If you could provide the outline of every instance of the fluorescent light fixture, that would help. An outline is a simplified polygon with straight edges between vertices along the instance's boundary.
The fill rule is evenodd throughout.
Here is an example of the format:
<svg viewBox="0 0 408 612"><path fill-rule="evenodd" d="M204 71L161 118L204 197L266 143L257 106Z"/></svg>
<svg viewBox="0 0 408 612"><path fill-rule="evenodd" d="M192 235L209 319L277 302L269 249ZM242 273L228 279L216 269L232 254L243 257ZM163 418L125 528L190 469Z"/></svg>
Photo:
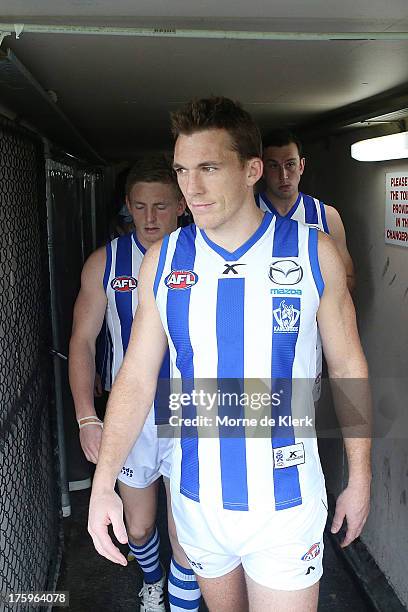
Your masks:
<svg viewBox="0 0 408 612"><path fill-rule="evenodd" d="M351 145L351 157L359 161L380 161L405 158L408 158L408 132L398 133L359 141Z"/></svg>

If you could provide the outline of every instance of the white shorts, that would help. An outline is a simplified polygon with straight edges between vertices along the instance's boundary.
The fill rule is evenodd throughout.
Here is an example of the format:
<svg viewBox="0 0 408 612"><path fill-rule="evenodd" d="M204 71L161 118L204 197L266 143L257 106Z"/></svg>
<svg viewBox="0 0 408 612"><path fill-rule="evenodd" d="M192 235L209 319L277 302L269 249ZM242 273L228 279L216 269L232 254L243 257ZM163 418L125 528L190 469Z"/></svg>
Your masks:
<svg viewBox="0 0 408 612"><path fill-rule="evenodd" d="M173 438L164 438L158 437L157 430L154 420L154 410L153 407L150 411L141 433L129 454L118 476L119 481L131 487L140 488L145 488L149 486L162 475L168 478L170 477L171 458L170 459L174 441Z"/></svg>
<svg viewBox="0 0 408 612"><path fill-rule="evenodd" d="M272 589L283 590L297 590L310 587L322 577L323 533L327 518L327 497L323 486L322 492L300 506L266 514L260 511L243 512L213 508L206 510L199 504L172 490L172 506L179 540L195 573L206 578L213 578L225 575L241 564L249 577L259 584Z"/></svg>

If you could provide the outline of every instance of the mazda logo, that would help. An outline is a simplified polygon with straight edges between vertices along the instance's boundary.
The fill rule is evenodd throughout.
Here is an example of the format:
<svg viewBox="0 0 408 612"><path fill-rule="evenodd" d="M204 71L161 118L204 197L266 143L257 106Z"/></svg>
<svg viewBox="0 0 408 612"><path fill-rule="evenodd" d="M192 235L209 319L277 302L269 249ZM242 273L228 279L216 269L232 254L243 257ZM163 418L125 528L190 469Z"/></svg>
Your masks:
<svg viewBox="0 0 408 612"><path fill-rule="evenodd" d="M269 277L272 282L278 285L294 285L299 283L303 277L303 269L298 263L293 260L284 259L286 260L278 260L271 263L269 267Z"/></svg>

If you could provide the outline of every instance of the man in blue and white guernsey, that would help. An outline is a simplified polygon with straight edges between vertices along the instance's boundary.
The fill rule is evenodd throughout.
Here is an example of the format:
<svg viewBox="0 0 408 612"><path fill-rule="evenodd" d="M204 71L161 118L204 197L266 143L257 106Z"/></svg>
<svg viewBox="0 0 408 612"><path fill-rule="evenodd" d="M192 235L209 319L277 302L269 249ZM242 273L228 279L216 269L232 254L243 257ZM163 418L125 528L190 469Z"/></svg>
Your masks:
<svg viewBox="0 0 408 612"><path fill-rule="evenodd" d="M265 191L256 194L256 201L262 210L270 212L281 218L293 219L308 225L318 228L332 237L346 268L347 283L350 293L354 288L355 282L353 262L347 248L345 231L340 215L334 207L323 203L317 198L299 192L299 184L305 168L306 161L303 152L302 143L295 134L288 130L282 129L276 129L263 138L263 176L265 183Z"/></svg>
<svg viewBox="0 0 408 612"><path fill-rule="evenodd" d="M116 238L94 252L85 263L81 277L81 288L75 306L69 360L70 381L79 428L80 442L86 458L93 463L98 463L102 429L102 423L96 415L93 393L93 383L95 375L95 342L105 316L112 345L111 379L115 380L127 349L134 315L138 301L139 270L147 249L159 239L176 229L178 217L184 213L185 205L171 163L163 154L142 156L129 172L126 182L126 205L135 227L135 231ZM159 479L162 475L169 496L170 455L173 440L158 436L157 424L168 419L168 406L156 404L150 412L139 438L123 462L118 474L118 487L123 504L131 553L137 560L143 573L143 586L139 594L141 612L165 612L164 594L165 572L159 561L159 535L156 526L156 514ZM168 588L171 612L178 612L186 607L193 612L198 610L200 598L199 588L183 551L179 546L168 499L168 516L169 534L173 552L168 582ZM160 377L169 380L168 352L161 367Z"/></svg>
<svg viewBox="0 0 408 612"><path fill-rule="evenodd" d="M255 195L256 202L261 209L276 215L280 219L293 219L310 226L318 228L331 236L337 248L345 267L348 290L352 292L355 286L354 266L347 247L345 230L340 215L334 207L325 204L315 197L299 192L299 184L304 171L306 162L301 141L294 133L285 129L276 129L263 138L263 177L265 184L266 190ZM320 398L322 369L322 351L320 335L318 333L316 349L316 381L313 393L315 402Z"/></svg>
<svg viewBox="0 0 408 612"><path fill-rule="evenodd" d="M319 581L322 574L323 532L327 517L325 486L315 438L296 423L280 423L313 406L312 389L300 396L295 381L314 377L316 336L319 324L330 376L337 379L359 379L357 411L366 419L370 409L367 387L367 367L357 332L354 309L347 287L344 266L333 241L319 230L294 221L282 223L256 206L252 188L262 175L261 138L252 117L238 104L225 98L195 100L171 115L175 141L174 164L181 190L194 217L195 224L172 233L159 244L153 245L144 258L139 279L139 302L128 350L111 395L90 504L89 531L100 554L124 566L127 561L110 539L107 528L110 522L120 543L126 540L120 500L114 491L115 478L144 423L155 392L161 361L168 344L175 385L192 398L178 412L182 432L173 446L170 485L178 538L196 575L210 612L254 612L286 609L309 612L317 609ZM363 435L345 438L349 472L348 484L338 498L331 531L337 532L346 518L348 527L342 545L346 546L360 534L369 512L370 484L370 439ZM227 385L244 386L253 379L270 381L271 418L262 437L251 436L243 417L248 408L241 405L227 406L221 400L210 413L204 403L193 401L192 382L205 379L218 391ZM226 414L235 415L238 424L232 437L220 421ZM202 424L203 412L213 416L212 437ZM337 403L340 424L347 425L344 405ZM275 289L289 289L284 296Z"/></svg>

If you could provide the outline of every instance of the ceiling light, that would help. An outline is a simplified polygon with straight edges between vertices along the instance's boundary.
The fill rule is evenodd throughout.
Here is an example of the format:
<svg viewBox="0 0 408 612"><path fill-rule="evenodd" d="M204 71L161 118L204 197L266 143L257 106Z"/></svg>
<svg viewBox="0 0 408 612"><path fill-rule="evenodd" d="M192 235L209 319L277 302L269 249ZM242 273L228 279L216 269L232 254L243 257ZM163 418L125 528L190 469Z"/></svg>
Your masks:
<svg viewBox="0 0 408 612"><path fill-rule="evenodd" d="M351 145L351 157L359 161L379 161L395 159L408 158L408 132L402 132L385 136L359 141Z"/></svg>
<svg viewBox="0 0 408 612"><path fill-rule="evenodd" d="M399 121L408 118L408 108L406 107L401 109L391 112L383 114L378 116L367 118L363 122L390 122Z"/></svg>

